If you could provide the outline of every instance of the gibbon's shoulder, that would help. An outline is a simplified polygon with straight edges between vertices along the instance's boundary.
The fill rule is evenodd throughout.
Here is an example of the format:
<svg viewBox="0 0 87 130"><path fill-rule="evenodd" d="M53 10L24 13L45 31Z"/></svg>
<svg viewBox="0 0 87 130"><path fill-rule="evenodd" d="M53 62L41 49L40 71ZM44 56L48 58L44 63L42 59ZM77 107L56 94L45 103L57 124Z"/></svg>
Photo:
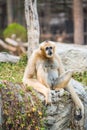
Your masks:
<svg viewBox="0 0 87 130"><path fill-rule="evenodd" d="M39 58L41 54L40 51L39 47L38 49L34 50L32 54L31 53L31 58Z"/></svg>

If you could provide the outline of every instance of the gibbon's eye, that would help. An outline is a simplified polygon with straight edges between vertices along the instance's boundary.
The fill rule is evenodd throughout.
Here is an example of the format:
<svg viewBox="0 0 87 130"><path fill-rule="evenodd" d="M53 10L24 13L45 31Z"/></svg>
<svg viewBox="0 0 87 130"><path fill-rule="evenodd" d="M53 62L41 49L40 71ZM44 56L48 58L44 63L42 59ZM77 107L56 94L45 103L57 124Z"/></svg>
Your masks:
<svg viewBox="0 0 87 130"><path fill-rule="evenodd" d="M48 50L49 48L50 47L46 47L45 50Z"/></svg>
<svg viewBox="0 0 87 130"><path fill-rule="evenodd" d="M52 47L49 48L52 49Z"/></svg>

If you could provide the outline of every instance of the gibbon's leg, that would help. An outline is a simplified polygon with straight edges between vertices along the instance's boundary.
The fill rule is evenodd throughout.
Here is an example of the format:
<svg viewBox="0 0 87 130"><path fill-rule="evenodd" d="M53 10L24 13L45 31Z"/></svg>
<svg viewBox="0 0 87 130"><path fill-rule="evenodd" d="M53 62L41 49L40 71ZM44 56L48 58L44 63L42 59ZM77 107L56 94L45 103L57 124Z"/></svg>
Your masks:
<svg viewBox="0 0 87 130"><path fill-rule="evenodd" d="M66 72L56 79L54 84L53 89L58 90L62 88L66 88L67 84L68 84L72 76L72 72L70 71L68 71Z"/></svg>
<svg viewBox="0 0 87 130"><path fill-rule="evenodd" d="M24 86L25 85L27 85L32 87L36 90L44 95L45 97L46 104L52 103L51 102L51 95L50 90L51 89L47 88L37 80L35 79L33 79L29 78L31 79L27 78L25 79L23 79Z"/></svg>
<svg viewBox="0 0 87 130"><path fill-rule="evenodd" d="M78 122L83 116L84 118L84 107L80 99L76 93L74 88L71 83L70 79L71 79L72 74L69 70L69 72L64 72L66 73L59 77L59 79L54 83L58 84L57 83L59 84L53 88L57 90L59 90L57 89L64 88L68 91L70 92L73 102L74 101L76 108L75 118Z"/></svg>
<svg viewBox="0 0 87 130"><path fill-rule="evenodd" d="M74 102L76 106L76 112L77 112L79 113L75 113L75 119L79 121L83 116L84 118L84 107L80 99L76 93L75 90L71 84L71 82L69 82L68 87L67 85L66 90L70 92L72 99Z"/></svg>

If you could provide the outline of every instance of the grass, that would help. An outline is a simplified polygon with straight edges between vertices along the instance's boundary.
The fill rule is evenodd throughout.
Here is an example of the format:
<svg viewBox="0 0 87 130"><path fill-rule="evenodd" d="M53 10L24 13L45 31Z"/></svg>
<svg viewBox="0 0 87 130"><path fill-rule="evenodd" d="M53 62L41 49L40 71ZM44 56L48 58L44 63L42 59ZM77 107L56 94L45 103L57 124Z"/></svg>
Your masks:
<svg viewBox="0 0 87 130"><path fill-rule="evenodd" d="M14 83L18 83L22 82L23 75L27 60L27 58L24 54L21 58L21 60L17 63L13 64L15 63L0 63L0 80L5 80L10 81Z"/></svg>
<svg viewBox="0 0 87 130"><path fill-rule="evenodd" d="M21 83L22 81L24 70L26 66L27 60L27 59L26 55L22 55L20 61L17 63L16 64L12 63L0 63L0 80L5 80L10 81L14 83ZM78 73L78 72L73 75L73 78L80 82L81 82L85 85L87 86L87 70L86 72L80 73Z"/></svg>
<svg viewBox="0 0 87 130"><path fill-rule="evenodd" d="M86 86L87 86L87 71L83 72L82 73L80 72L81 73L77 72L73 75L73 78L80 82Z"/></svg>

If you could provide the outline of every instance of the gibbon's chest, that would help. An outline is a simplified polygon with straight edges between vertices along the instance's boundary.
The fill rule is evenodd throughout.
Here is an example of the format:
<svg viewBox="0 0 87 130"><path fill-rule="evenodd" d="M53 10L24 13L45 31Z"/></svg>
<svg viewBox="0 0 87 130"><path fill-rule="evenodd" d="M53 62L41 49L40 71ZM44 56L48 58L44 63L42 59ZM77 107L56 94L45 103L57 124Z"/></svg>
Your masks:
<svg viewBox="0 0 87 130"><path fill-rule="evenodd" d="M46 71L53 70L51 69L56 70L60 67L59 66L57 60L52 60L48 59L44 61L43 62L43 68L46 69L48 70Z"/></svg>
<svg viewBox="0 0 87 130"><path fill-rule="evenodd" d="M59 66L58 62L55 58L54 60L47 59L43 60L45 59L40 59L42 60L37 60L36 67L37 71L40 67L41 68L45 71L56 70L60 67Z"/></svg>
<svg viewBox="0 0 87 130"><path fill-rule="evenodd" d="M46 79L45 83L46 81L47 83L47 85L48 83L50 87L52 87L55 81L58 77L59 75L58 71L59 65L57 60L56 59L54 60L44 59L46 60L40 59L42 60L37 60L36 68L37 70L37 78L40 79L38 80L42 82Z"/></svg>

